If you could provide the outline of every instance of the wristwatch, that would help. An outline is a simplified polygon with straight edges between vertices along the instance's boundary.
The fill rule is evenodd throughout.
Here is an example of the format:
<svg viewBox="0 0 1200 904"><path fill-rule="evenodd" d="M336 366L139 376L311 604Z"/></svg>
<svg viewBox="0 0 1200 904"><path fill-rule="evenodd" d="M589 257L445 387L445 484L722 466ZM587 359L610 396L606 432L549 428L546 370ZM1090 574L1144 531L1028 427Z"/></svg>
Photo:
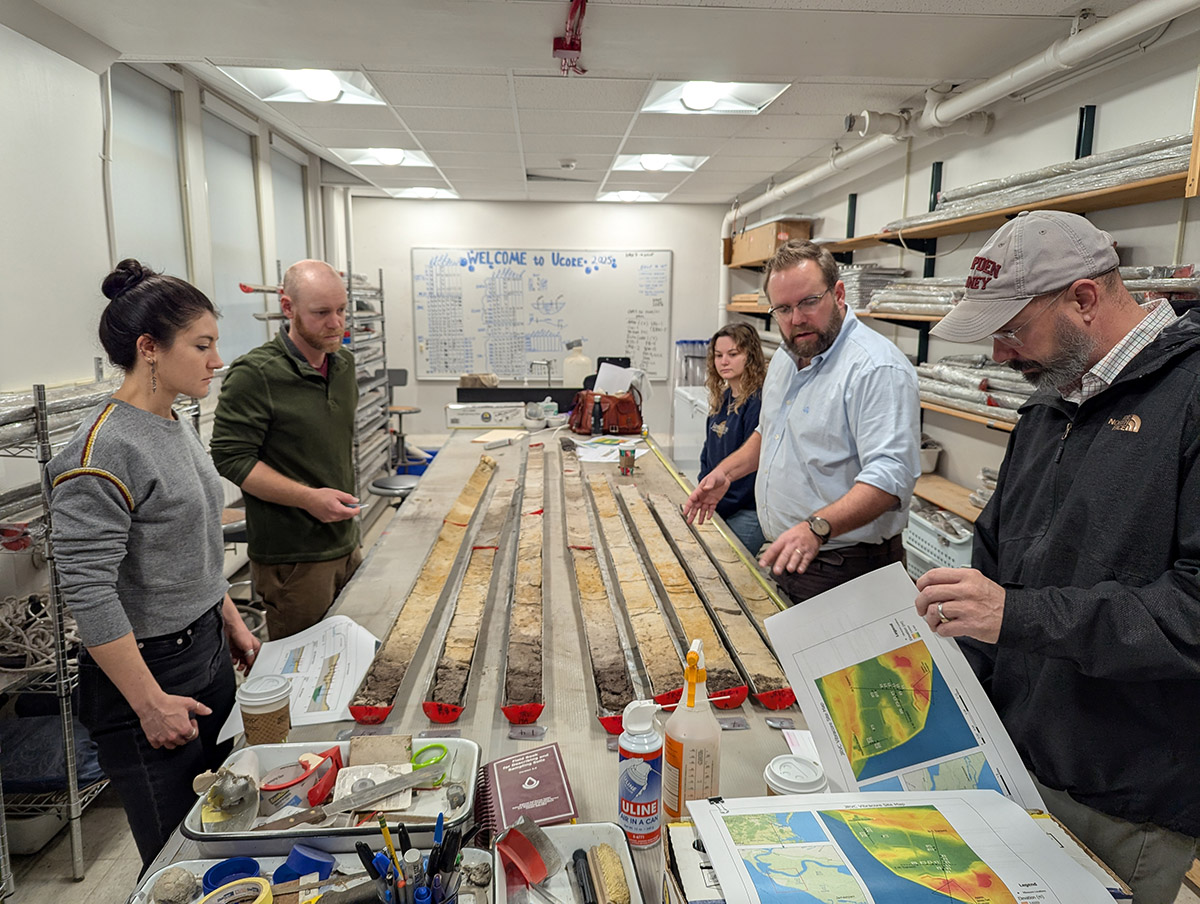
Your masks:
<svg viewBox="0 0 1200 904"><path fill-rule="evenodd" d="M824 545L830 538L831 534L831 527L828 521L816 515L810 515L805 520L809 525L812 533L818 540L820 545Z"/></svg>

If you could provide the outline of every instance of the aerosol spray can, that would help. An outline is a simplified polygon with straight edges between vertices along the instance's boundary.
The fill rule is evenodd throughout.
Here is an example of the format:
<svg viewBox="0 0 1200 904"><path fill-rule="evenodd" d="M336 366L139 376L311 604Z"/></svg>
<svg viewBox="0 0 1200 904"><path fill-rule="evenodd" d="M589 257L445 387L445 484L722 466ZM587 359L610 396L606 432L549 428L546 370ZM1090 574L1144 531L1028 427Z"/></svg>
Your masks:
<svg viewBox="0 0 1200 904"><path fill-rule="evenodd" d="M651 847L661 840L661 821L660 817L662 770L662 738L654 727L654 717L660 706L652 701L636 699L626 706L623 716L623 731L618 740L619 762L619 824L624 831L630 845L634 847Z"/></svg>

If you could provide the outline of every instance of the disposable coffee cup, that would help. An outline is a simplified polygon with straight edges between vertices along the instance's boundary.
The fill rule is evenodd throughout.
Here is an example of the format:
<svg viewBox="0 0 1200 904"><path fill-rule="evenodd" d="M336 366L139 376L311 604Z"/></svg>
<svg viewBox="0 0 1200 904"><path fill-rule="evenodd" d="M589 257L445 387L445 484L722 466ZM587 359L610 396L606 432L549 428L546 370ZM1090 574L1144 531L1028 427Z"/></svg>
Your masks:
<svg viewBox="0 0 1200 904"><path fill-rule="evenodd" d="M824 792L828 787L828 782L821 765L815 761L791 754L783 754L772 759L764 769L764 778L768 796Z"/></svg>
<svg viewBox="0 0 1200 904"><path fill-rule="evenodd" d="M236 693L236 698L242 714L243 729L247 745L273 744L286 743L291 726L290 715L290 681L281 675L264 675L247 679L241 684Z"/></svg>

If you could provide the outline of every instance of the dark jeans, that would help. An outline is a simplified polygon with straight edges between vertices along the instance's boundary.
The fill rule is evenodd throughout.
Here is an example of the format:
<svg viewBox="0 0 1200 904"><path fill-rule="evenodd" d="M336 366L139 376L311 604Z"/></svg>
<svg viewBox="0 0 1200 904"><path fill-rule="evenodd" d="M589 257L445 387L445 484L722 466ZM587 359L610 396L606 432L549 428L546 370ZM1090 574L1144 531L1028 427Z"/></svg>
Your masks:
<svg viewBox="0 0 1200 904"><path fill-rule="evenodd" d="M99 763L121 799L144 866L149 865L196 800L191 780L205 770L219 768L232 749L232 740L219 745L215 739L234 704L235 678L219 605L176 634L139 641L140 654L165 693L195 698L212 709L212 716L197 716L198 739L171 750L151 748L137 716L120 692L85 650L80 655L80 719L97 745Z"/></svg>
<svg viewBox="0 0 1200 904"><path fill-rule="evenodd" d="M778 576L772 575L776 583L793 604L797 604L855 578L892 563L902 561L903 549L901 537L897 535L878 544L860 544L832 550L822 550L803 574L784 572Z"/></svg>

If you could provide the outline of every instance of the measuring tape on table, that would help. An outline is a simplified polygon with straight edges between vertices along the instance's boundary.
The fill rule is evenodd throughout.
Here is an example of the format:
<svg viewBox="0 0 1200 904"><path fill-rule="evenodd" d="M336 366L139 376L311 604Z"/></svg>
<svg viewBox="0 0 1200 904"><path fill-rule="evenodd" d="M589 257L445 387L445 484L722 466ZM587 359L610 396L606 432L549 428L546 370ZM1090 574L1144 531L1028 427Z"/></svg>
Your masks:
<svg viewBox="0 0 1200 904"><path fill-rule="evenodd" d="M201 899L200 904L272 904L273 900L270 882L260 877L235 880L218 888Z"/></svg>

